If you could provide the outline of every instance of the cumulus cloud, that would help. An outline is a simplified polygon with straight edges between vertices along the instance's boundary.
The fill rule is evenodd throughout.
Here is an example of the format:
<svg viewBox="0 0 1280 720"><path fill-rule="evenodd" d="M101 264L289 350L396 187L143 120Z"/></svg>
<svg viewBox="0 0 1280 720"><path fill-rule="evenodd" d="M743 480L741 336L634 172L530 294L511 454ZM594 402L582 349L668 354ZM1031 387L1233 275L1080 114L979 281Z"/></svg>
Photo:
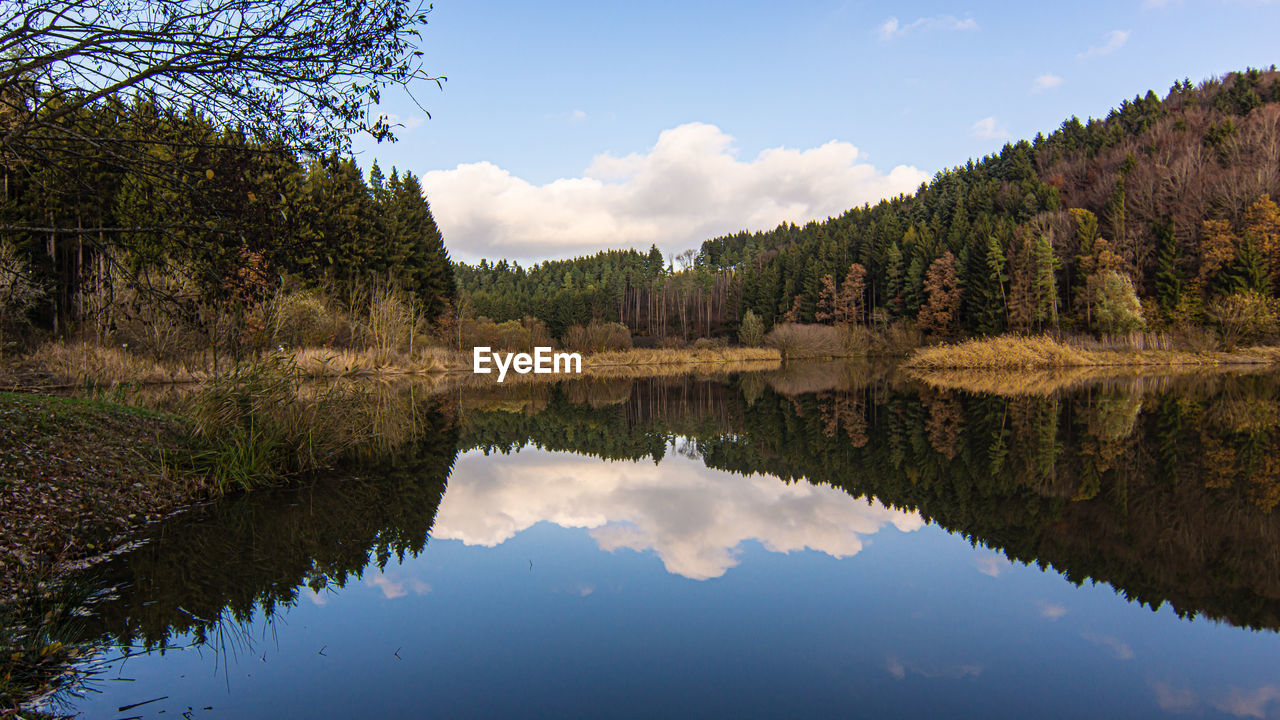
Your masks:
<svg viewBox="0 0 1280 720"><path fill-rule="evenodd" d="M697 580L719 577L737 564L740 544L755 539L769 551L785 553L809 548L838 558L855 555L863 548L863 538L890 524L904 532L920 529L925 524L919 516L854 498L835 488L800 483L788 485L770 476L743 477L704 467L701 462L671 455L658 466L649 463L607 462L577 456L526 449L513 457L467 454L459 458L437 515L432 537L459 540L468 545L496 546L540 521L570 528L585 528L603 551L626 549L655 553L669 572Z"/></svg>
<svg viewBox="0 0 1280 720"><path fill-rule="evenodd" d="M1111 54L1125 45L1131 33L1126 30L1114 30L1106 35L1106 40L1100 45L1096 45L1077 55L1078 59L1087 59L1095 57L1099 57Z"/></svg>
<svg viewBox="0 0 1280 720"><path fill-rule="evenodd" d="M492 163L478 162L426 173L422 180L436 218L454 258L502 257L532 259L580 254L611 247L648 247L651 243L670 251L694 246L708 238L745 229L765 231L785 221L800 223L835 215L857 205L915 190L929 175L912 166L898 166L886 173L863 161L855 145L833 140L815 149L768 148L747 162L737 158L730 135L710 124L690 123L662 132L655 145L643 154L597 156L582 176L535 185Z"/></svg>
<svg viewBox="0 0 1280 720"><path fill-rule="evenodd" d="M960 19L952 15L937 15L939 16L923 17L909 23L903 24L895 17L890 17L877 27L877 33L880 39L886 42L915 32L935 30L978 30L978 24L971 18Z"/></svg>
<svg viewBox="0 0 1280 720"><path fill-rule="evenodd" d="M1062 84L1064 78L1051 74L1042 74L1033 80L1032 92L1042 92L1057 87Z"/></svg>
<svg viewBox="0 0 1280 720"><path fill-rule="evenodd" d="M1003 126L999 125L997 119L993 116L989 116L975 122L971 128L971 134L981 139L990 140L1001 140L1006 139L1010 136L1007 130Z"/></svg>

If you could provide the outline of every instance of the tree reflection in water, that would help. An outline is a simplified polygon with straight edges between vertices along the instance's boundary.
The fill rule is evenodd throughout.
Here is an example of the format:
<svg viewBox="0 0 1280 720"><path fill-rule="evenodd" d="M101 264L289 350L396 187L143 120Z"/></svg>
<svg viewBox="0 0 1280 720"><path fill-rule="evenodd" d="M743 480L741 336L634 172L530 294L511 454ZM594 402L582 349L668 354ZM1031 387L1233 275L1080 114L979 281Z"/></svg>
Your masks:
<svg viewBox="0 0 1280 720"><path fill-rule="evenodd" d="M1271 374L1198 376L1154 381L1093 379L1068 390L972 392L952 384L927 385L875 367L826 366L721 379L584 381L496 388L405 403L407 431L380 458L301 488L255 493L192 511L155 528L144 543L74 578L89 607L63 642L140 651L187 643L219 653L249 654L263 638L245 634L251 620L283 614L304 595L341 587L396 558L421 553L432 534L492 545L543 519L591 529L600 548L653 548L670 571L694 578L717 577L733 566L735 544L752 537L779 551L811 546L838 557L858 552L860 537L890 522L904 531L931 522L1021 562L1055 570L1074 583L1105 582L1130 601L1257 629L1280 630L1280 379ZM586 473L543 451L502 459L522 447L616 461ZM458 464L457 498L444 494L459 451L471 453ZM663 495L687 513L676 522L662 519ZM486 510L504 516L507 526L486 525ZM734 484L701 468L747 476ZM858 514L840 510L863 497Z"/></svg>

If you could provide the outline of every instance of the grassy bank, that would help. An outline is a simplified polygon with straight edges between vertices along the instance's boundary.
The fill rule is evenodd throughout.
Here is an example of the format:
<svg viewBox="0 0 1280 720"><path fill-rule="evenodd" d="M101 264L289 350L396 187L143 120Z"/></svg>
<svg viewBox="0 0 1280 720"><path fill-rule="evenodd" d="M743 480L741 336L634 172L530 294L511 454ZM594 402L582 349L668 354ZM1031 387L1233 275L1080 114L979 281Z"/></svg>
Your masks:
<svg viewBox="0 0 1280 720"><path fill-rule="evenodd" d="M127 532L203 496L208 488L194 475L178 476L166 465L190 446L189 424L175 417L102 401L0 393L0 540L0 597L7 598L26 579L43 577L70 562L95 556L114 547Z"/></svg>
<svg viewBox="0 0 1280 720"><path fill-rule="evenodd" d="M0 388L25 391L56 389L105 388L127 385L206 384L216 377L207 367L174 361L159 361L120 347L108 347L87 343L49 343L0 367ZM472 373L472 354L428 346L410 352L350 349L309 348L269 352L256 359L253 364L272 363L289 365L304 377L315 380L332 379L389 378L404 376L435 378L452 373ZM618 376L627 367L646 376L664 373L680 374L701 368L718 366L742 369L766 369L781 362L782 354L775 348L719 347L676 349L632 349L583 353L583 376ZM519 376L510 372L507 381Z"/></svg>
<svg viewBox="0 0 1280 720"><path fill-rule="evenodd" d="M945 344L918 349L903 363L906 368L917 370L960 370L967 369L1006 370L1093 367L1245 364L1264 364L1280 362L1280 348L1262 347L1232 352L1163 350L1094 350L1056 340L1047 336L1002 336L991 338L974 339L955 344Z"/></svg>

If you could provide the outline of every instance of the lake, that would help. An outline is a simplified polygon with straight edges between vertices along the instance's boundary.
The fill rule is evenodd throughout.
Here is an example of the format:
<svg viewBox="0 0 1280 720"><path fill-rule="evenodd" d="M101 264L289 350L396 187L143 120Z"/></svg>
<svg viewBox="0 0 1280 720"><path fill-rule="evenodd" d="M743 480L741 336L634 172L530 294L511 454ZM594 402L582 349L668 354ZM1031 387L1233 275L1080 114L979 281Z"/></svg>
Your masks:
<svg viewBox="0 0 1280 720"><path fill-rule="evenodd" d="M580 380L464 390L416 399L394 451L301 487L256 493L195 509L155 527L134 547L77 577L70 591L86 604L77 637L91 653L86 682L56 696L50 708L95 718L609 717L1276 717L1280 707L1280 376L1258 373L1013 382L1008 378L915 380L872 365L800 365L782 371L700 379Z"/></svg>

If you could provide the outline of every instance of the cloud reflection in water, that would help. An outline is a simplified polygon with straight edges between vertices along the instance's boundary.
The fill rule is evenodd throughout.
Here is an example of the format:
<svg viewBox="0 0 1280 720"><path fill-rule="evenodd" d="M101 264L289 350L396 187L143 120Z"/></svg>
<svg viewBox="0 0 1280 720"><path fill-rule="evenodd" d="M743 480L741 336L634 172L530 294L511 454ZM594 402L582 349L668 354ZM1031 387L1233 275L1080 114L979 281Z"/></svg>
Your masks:
<svg viewBox="0 0 1280 720"><path fill-rule="evenodd" d="M459 457L434 524L433 538L460 540L468 545L496 546L540 521L568 528L586 528L602 550L653 550L671 573L698 580L718 577L737 564L737 550L743 541L755 539L770 551L782 553L809 548L841 559L861 551L864 538L890 523L904 533L922 528L924 521L916 514L890 509L875 501L852 498L841 490L802 483L788 485L771 476L745 477L705 467L701 462L670 454L661 464L604 461L594 458L526 449L510 456L469 453Z"/></svg>

